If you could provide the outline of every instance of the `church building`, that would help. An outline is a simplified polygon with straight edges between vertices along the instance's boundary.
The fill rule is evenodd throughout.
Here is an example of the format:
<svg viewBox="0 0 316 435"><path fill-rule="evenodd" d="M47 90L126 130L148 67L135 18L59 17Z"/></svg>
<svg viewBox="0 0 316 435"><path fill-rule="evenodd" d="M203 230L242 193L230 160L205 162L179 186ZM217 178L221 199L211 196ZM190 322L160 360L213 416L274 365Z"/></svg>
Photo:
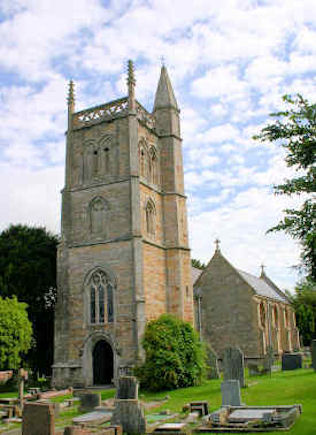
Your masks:
<svg viewBox="0 0 316 435"><path fill-rule="evenodd" d="M193 324L193 297L190 254L188 242L186 199L184 189L179 110L166 67L162 67L152 112L147 111L135 98L135 82L133 64L128 62L128 96L111 102L77 112L75 108L74 84L70 82L68 100L68 128L67 133L65 186L62 192L62 235L58 251L58 296L55 314L55 349L53 371L53 386L60 387L67 385L86 386L107 384L122 374L129 373L132 367L144 357L141 342L145 324L149 320L157 318L163 313L170 313Z"/></svg>
<svg viewBox="0 0 316 435"><path fill-rule="evenodd" d="M263 267L260 277L255 276L234 267L223 255L217 240L215 253L204 270L194 270L195 279L194 286L195 316L196 327L200 334L201 339L212 346L220 359L222 359L224 349L229 346L238 347L242 350L247 361L262 362L271 348L275 356L279 356L284 352L291 352L300 349L299 334L295 320L295 314L286 295L278 288L266 274Z"/></svg>

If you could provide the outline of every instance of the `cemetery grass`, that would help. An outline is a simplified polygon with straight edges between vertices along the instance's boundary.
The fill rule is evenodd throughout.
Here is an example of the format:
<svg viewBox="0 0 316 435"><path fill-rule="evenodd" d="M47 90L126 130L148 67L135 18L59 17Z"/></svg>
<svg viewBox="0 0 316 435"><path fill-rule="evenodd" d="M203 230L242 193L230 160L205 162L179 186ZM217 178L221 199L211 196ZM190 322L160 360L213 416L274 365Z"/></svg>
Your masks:
<svg viewBox="0 0 316 435"><path fill-rule="evenodd" d="M246 377L247 387L241 390L242 400L246 405L271 406L275 405L302 404L303 408L303 413L292 429L286 433L293 435L316 435L316 373L311 369L300 369L298 370L283 372L273 372L270 379L270 375L266 375L251 377ZM157 402L158 406L147 411L146 414L155 414L168 409L172 413L180 413L184 404L197 400L207 400L210 405L210 412L217 409L221 406L220 380L210 380L199 386L155 393L144 391L140 391L139 398L144 401L149 402ZM74 407L61 411L60 417L56 419L56 428L70 424L72 419L80 414L76 405ZM115 396L115 389L108 389L101 391L102 401ZM0 393L0 397L15 397L17 392L7 393ZM55 398L54 401L61 402L70 397L68 395ZM270 435L275 435L280 434L280 432L269 432ZM2 433L3 425L0 424L0 433Z"/></svg>
<svg viewBox="0 0 316 435"><path fill-rule="evenodd" d="M253 405L264 406L302 404L303 408L303 413L290 431L286 432L292 435L316 435L316 373L311 369L300 369L298 370L272 373L272 376L266 375L245 378L248 386L241 390L242 402L248 405ZM195 400L208 400L211 412L217 409L221 406L220 380L205 381L207 382L200 386L170 391L166 391L158 393L141 392L141 399L148 401L154 401L161 400L168 396L168 401L162 402L162 405L149 411L150 414L168 409L171 413L176 412L181 412L183 405ZM280 434L280 432L269 432L270 435L275 434Z"/></svg>

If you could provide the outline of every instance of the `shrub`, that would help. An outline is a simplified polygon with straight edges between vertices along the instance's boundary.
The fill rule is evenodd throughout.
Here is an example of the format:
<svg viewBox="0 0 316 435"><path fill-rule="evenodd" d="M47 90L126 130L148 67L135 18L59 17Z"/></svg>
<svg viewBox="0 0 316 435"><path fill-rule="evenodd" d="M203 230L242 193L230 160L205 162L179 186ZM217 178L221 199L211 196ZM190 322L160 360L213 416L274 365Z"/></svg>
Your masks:
<svg viewBox="0 0 316 435"><path fill-rule="evenodd" d="M146 356L145 363L135 369L135 374L139 379L142 387L149 390L154 391L173 389L191 386L200 384L204 376L206 364L206 353L197 333L189 323L180 320L168 314L164 314L159 318L150 322L146 325L143 341L143 345Z"/></svg>

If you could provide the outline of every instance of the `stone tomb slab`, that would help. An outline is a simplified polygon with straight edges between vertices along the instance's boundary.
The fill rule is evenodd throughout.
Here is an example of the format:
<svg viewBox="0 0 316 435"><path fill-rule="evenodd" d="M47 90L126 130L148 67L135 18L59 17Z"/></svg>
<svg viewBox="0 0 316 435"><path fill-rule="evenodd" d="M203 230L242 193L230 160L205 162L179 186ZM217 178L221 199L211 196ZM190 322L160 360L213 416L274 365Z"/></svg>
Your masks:
<svg viewBox="0 0 316 435"><path fill-rule="evenodd" d="M107 412L98 411L94 411L74 418L73 421L74 424L79 425L79 424L84 426L89 425L96 425L94 426L100 425L111 420L112 414L113 413Z"/></svg>
<svg viewBox="0 0 316 435"><path fill-rule="evenodd" d="M157 433L161 435L163 434L172 435L170 434L175 434L179 435L186 434L186 423L164 423L156 428L153 433Z"/></svg>
<svg viewBox="0 0 316 435"><path fill-rule="evenodd" d="M235 410L229 414L228 421L231 422L243 422L251 420L263 420L264 416L266 419L268 415L272 417L272 416L276 415L276 409L241 409L239 410Z"/></svg>

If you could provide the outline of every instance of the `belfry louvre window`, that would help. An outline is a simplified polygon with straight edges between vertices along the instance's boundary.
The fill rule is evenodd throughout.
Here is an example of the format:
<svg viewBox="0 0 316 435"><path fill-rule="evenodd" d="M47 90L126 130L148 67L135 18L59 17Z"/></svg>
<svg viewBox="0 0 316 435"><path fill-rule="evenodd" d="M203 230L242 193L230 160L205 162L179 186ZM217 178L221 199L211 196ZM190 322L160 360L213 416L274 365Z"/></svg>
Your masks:
<svg viewBox="0 0 316 435"><path fill-rule="evenodd" d="M105 272L101 270L96 270L92 275L89 282L90 293L89 291L90 298L89 302L90 304L90 323L93 324L111 323L114 319L113 298L113 284Z"/></svg>

